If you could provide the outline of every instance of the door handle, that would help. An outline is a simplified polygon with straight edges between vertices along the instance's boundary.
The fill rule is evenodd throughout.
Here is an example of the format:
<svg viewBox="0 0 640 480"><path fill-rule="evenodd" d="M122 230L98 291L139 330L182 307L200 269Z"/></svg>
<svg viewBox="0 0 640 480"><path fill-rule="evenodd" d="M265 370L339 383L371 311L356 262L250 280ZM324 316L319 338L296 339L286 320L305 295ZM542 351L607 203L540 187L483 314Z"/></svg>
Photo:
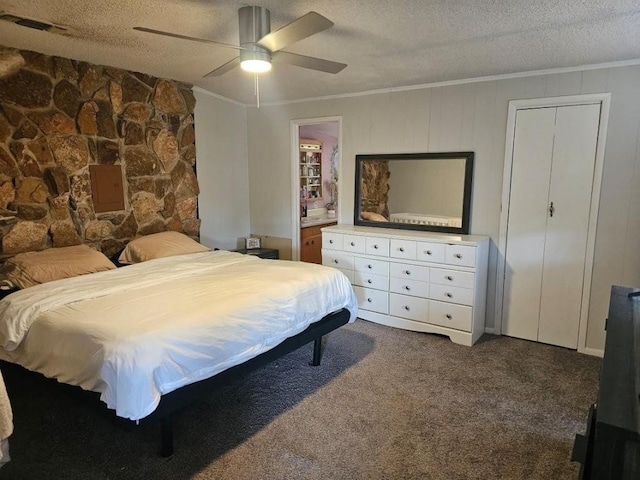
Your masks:
<svg viewBox="0 0 640 480"><path fill-rule="evenodd" d="M553 216L555 209L553 202L550 202L549 211L549 212L550 217L554 217Z"/></svg>

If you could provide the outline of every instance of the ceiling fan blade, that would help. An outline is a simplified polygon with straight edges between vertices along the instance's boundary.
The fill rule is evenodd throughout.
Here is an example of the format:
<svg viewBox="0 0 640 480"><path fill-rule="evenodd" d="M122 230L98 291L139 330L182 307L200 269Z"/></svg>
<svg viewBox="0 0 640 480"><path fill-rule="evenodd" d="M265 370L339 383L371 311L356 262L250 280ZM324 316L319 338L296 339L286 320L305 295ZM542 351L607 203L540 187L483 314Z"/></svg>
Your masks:
<svg viewBox="0 0 640 480"><path fill-rule="evenodd" d="M221 46L231 48L238 50L243 49L242 47L234 45L219 42L211 40L194 37L187 36L169 32L161 31L143 27L136 26L132 29L139 31L170 37L186 40L193 41Z"/></svg>
<svg viewBox="0 0 640 480"><path fill-rule="evenodd" d="M271 32L260 39L257 43L273 52L278 51L298 41L332 27L335 24L325 17L317 13L312 11L275 31Z"/></svg>
<svg viewBox="0 0 640 480"><path fill-rule="evenodd" d="M324 72L334 74L336 74L343 70L347 66L346 64L313 57L305 56L283 51L274 52L272 59L273 63L286 63L300 67Z"/></svg>
<svg viewBox="0 0 640 480"><path fill-rule="evenodd" d="M240 56L233 59L210 72L206 74L203 78L217 77L226 73L236 67L240 66Z"/></svg>

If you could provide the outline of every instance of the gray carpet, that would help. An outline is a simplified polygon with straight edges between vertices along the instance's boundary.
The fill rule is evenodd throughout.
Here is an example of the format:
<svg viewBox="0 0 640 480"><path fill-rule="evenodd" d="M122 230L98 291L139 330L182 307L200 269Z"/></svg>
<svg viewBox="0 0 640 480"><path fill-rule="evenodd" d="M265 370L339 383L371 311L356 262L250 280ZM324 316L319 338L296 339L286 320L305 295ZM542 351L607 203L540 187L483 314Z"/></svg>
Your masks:
<svg viewBox="0 0 640 480"><path fill-rule="evenodd" d="M55 386L3 370L14 409L15 432L11 439L12 462L0 469L0 478L13 479L476 479L552 479L577 478L578 466L569 459L575 433L584 431L589 405L595 401L601 360L564 349L503 337L486 336L472 348L455 345L444 337L399 330L359 320L330 334L326 339L322 366L310 367L311 344L226 387L177 414L175 421L176 454L167 460L157 456L160 429L152 424L126 431Z"/></svg>

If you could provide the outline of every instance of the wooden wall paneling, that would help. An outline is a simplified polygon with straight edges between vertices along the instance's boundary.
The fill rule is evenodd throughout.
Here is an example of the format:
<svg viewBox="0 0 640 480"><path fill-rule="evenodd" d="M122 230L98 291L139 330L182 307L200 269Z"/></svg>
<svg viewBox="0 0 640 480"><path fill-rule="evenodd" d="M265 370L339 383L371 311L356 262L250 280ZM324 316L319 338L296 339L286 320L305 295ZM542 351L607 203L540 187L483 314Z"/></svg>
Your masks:
<svg viewBox="0 0 640 480"><path fill-rule="evenodd" d="M405 119L406 152L429 152L429 144L430 107L431 97L431 89L422 89L418 90L410 90L403 93L403 111L407 112Z"/></svg>
<svg viewBox="0 0 640 480"><path fill-rule="evenodd" d="M352 129L352 138L349 139L349 144L356 147L352 153L354 154L364 153L376 153L372 150L371 135L371 125L372 105L366 102L361 101L363 97L358 97L354 103L354 109L349 115L356 126Z"/></svg>
<svg viewBox="0 0 640 480"><path fill-rule="evenodd" d="M630 248L638 249L640 232L633 232L635 238L631 245L625 244L625 236L629 235L627 221L632 189L637 188L633 174L636 160L640 119L640 102L630 100L640 98L640 67L627 69L614 68L609 70L607 86L612 95L611 100L611 112L608 129L596 241L593 278L589 312L590 327L587 333L587 345L604 345L604 320L607 315L608 298L611 284L618 284L622 281L624 266L628 259ZM622 204L628 207L621 209Z"/></svg>
<svg viewBox="0 0 640 480"><path fill-rule="evenodd" d="M475 116L477 92L480 85L479 83L473 83L464 85L463 93L464 97L463 103L462 120L460 141L458 147L459 151L474 151L474 130Z"/></svg>
<svg viewBox="0 0 640 480"><path fill-rule="evenodd" d="M544 97L553 97L559 95L560 85L560 79L558 74L547 75L546 79L547 78Z"/></svg>
<svg viewBox="0 0 640 480"><path fill-rule="evenodd" d="M609 69L600 69L598 70L587 70L583 72L580 93L582 94L599 93L608 91L607 88Z"/></svg>
<svg viewBox="0 0 640 480"><path fill-rule="evenodd" d="M398 109L392 107L392 100L393 94L377 95L369 99L371 115L370 118L370 146L373 153L387 153L394 150L397 139L397 132L393 122L397 120Z"/></svg>
<svg viewBox="0 0 640 480"><path fill-rule="evenodd" d="M545 92L547 83L547 76L535 76L533 77L526 77L525 82L525 98L541 98L545 96Z"/></svg>
<svg viewBox="0 0 640 480"><path fill-rule="evenodd" d="M472 146L475 153L474 162L474 177L471 228L472 233L483 233L497 232L499 228L499 213L497 217L497 226L493 228L496 206L500 204L501 192L494 193L490 188L491 182L494 143L493 120L498 113L499 109L496 102L497 90L497 81L479 83L476 91ZM494 328L495 302L489 300L486 305L486 326L490 329ZM490 268L488 273L487 290L489 299L495 298L495 268ZM489 243L489 264L496 264L496 246L494 241Z"/></svg>
<svg viewBox="0 0 640 480"><path fill-rule="evenodd" d="M429 114L430 119L429 128L429 151L434 152L441 151L440 143L441 115L443 91L442 87L431 88L431 100Z"/></svg>
<svg viewBox="0 0 640 480"><path fill-rule="evenodd" d="M526 83L526 79L520 78L498 81L495 102L496 107L493 122L493 145L491 167L489 175L489 188L491 192L495 192L495 196L492 200L497 203L498 211L492 210L493 215L489 224L495 227L495 232L499 232L500 215L499 206L501 201L502 179L504 167L504 154L507 122L508 106L508 102L511 100L524 98Z"/></svg>
<svg viewBox="0 0 640 480"><path fill-rule="evenodd" d="M562 80L563 86L574 84L571 94L612 92L611 121L605 155L600 222L607 227L599 226L596 244L596 261L592 293L588 346L602 349L604 336L603 325L608 303L609 284L622 282L622 265L629 257L630 248L623 239L618 243L614 237L628 238L630 242L639 235L634 226L625 223L632 212L627 202L636 202L631 195L632 170L617 172L625 163L617 157L631 144L635 153L638 129L625 128L626 121L633 117L632 111L640 109L640 96L629 84L636 83L640 65L616 68L583 71L581 82L571 82L571 75ZM559 96L561 80L559 73L539 76L480 82L476 86L472 150L476 152L474 192L472 214L472 233L492 235L489 263L487 326L492 327L493 317L491 310L495 293L493 289L497 257L495 245L499 232L504 151L508 100L530 98L539 93L535 98ZM376 116L371 102L375 94L260 108L262 114L249 124L248 139L258 137L263 144L260 152L253 153L249 160L251 172L259 163L271 170L282 161L278 144L282 136L269 137L261 134L262 130L276 128L285 132L284 143L288 146L289 120L316 117L322 114L343 116L343 153L341 207L341 222L352 222L354 159L356 153L371 153L371 118ZM414 151L439 151L442 130L441 115L443 86L394 93L394 102L375 104L400 113L392 116L402 119L405 130L403 137L407 147ZM264 233L284 237L290 234L290 227L279 229L278 220L283 215L273 207L258 208L251 202L251 217L263 217ZM259 199L267 187L251 183L251 196ZM618 193L617 179L622 179L625 194ZM397 145L396 141L385 134L381 140ZM617 79L613 88L609 77L615 73ZM290 204L291 191L282 193ZM420 108L406 108L419 103ZM626 249L622 255L615 249ZM616 132L620 125L624 130ZM466 135L464 126L461 135ZM599 300L600 291L605 291ZM464 104L466 109L466 89Z"/></svg>
<svg viewBox="0 0 640 480"><path fill-rule="evenodd" d="M464 106L464 85L456 85L454 86L444 87L442 90L443 94L440 115L439 147L437 151L456 151L460 150L462 123L462 117Z"/></svg>
<svg viewBox="0 0 640 480"><path fill-rule="evenodd" d="M581 89L582 81L582 71L576 72L571 72L559 74L559 80L558 95L574 95L579 93Z"/></svg>
<svg viewBox="0 0 640 480"><path fill-rule="evenodd" d="M492 171L491 167L493 155L494 140L493 127L493 119L497 114L497 106L496 102L497 88L497 82L484 82L477 85L475 98L473 131L471 144L475 153L474 162L474 178L471 228L473 232L490 232L491 219L494 215L495 202L491 204L491 193L490 188ZM500 200L500 192L498 192L498 203Z"/></svg>

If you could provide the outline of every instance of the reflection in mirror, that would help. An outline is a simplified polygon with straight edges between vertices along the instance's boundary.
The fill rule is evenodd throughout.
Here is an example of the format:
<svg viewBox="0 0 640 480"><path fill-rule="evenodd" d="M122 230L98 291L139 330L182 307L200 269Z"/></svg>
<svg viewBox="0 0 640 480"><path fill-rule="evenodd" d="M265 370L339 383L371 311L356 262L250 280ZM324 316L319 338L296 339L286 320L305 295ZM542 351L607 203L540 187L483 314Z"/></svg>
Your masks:
<svg viewBox="0 0 640 480"><path fill-rule="evenodd" d="M473 152L448 152L442 153L372 155L356 155L356 208L354 219L356 225L436 231L451 233L468 233L473 163Z"/></svg>

